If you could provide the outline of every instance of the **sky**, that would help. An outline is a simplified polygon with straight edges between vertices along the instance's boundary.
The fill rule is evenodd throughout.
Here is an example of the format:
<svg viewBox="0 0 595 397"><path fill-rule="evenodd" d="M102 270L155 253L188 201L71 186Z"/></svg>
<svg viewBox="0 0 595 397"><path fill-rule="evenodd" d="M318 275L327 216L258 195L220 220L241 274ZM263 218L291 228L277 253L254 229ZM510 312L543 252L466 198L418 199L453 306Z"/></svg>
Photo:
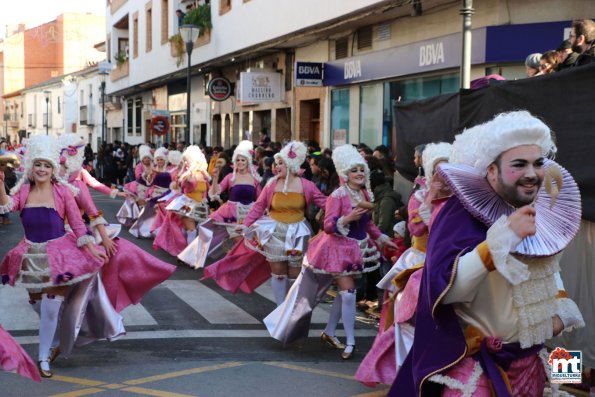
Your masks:
<svg viewBox="0 0 595 397"><path fill-rule="evenodd" d="M21 23L26 23L28 29L53 20L59 15L65 12L89 12L100 15L105 15L106 5L106 0L26 0L16 2L10 1L11 5L3 7L2 12L0 12L0 38L6 37L6 25L11 25ZM9 0L4 0L3 3L9 3Z"/></svg>

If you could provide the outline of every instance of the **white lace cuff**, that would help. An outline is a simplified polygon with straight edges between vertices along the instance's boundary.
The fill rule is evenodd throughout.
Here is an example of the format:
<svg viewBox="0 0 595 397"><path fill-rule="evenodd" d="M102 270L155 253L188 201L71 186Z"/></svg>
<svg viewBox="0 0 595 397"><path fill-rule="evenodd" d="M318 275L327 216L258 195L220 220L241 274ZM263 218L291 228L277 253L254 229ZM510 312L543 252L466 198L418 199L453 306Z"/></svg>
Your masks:
<svg viewBox="0 0 595 397"><path fill-rule="evenodd" d="M83 235L77 239L77 245L79 248L85 246L89 243L95 243L95 240L93 236L87 235Z"/></svg>
<svg viewBox="0 0 595 397"><path fill-rule="evenodd" d="M0 205L0 214L5 214L11 212L14 204L13 200L11 196L7 196L8 198L8 200L6 204L4 205Z"/></svg>
<svg viewBox="0 0 595 397"><path fill-rule="evenodd" d="M347 236L349 232L349 225L345 225L344 222L344 218L343 216L338 219L336 224L336 228L339 233L344 236Z"/></svg>
<svg viewBox="0 0 595 397"><path fill-rule="evenodd" d="M505 279L513 285L517 285L529 279L530 273L527 265L521 262L511 255L510 251L514 249L521 241L519 237L510 229L507 217L503 215L488 229L486 240L492 256L493 262L495 267Z"/></svg>
<svg viewBox="0 0 595 397"><path fill-rule="evenodd" d="M585 326L585 323L581 313L578 307L574 301L568 298L560 298L555 300L557 305L556 313L560 318L564 325L564 332L569 332L576 328L581 328Z"/></svg>
<svg viewBox="0 0 595 397"><path fill-rule="evenodd" d="M110 198L115 199L117 195L119 192L119 190L117 189L112 189L109 195Z"/></svg>
<svg viewBox="0 0 595 397"><path fill-rule="evenodd" d="M106 225L109 223L101 216L99 216L91 221L90 224L91 227L97 227L95 226L102 224L102 225Z"/></svg>
<svg viewBox="0 0 595 397"><path fill-rule="evenodd" d="M426 204L424 201L420 206L418 210L418 214L422 219L424 223L424 224L429 225L430 220L432 211L432 205L430 204Z"/></svg>

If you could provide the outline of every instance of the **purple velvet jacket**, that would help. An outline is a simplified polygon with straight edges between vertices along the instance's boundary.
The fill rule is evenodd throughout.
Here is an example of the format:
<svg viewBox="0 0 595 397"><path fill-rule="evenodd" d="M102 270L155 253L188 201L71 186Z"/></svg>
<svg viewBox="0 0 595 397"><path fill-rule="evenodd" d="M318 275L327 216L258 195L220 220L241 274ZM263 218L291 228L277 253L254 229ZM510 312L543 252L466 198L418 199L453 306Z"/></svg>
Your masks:
<svg viewBox="0 0 595 397"><path fill-rule="evenodd" d="M444 371L459 362L465 355L467 349L463 333L452 305L440 304L441 300L451 287L455 274L453 270L454 264L459 256L472 250L486 238L487 227L465 210L457 197L453 196L447 202L434 220L427 247L427 254L423 271L417 308L415 333L413 345L389 392L388 397L441 396L442 386L427 380L430 376Z"/></svg>

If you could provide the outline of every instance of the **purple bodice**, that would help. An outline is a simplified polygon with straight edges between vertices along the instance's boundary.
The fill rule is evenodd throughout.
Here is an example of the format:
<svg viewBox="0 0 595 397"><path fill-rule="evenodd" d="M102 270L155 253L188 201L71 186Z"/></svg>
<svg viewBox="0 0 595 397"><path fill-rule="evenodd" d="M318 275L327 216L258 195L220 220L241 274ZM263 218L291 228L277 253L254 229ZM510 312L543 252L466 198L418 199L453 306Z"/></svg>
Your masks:
<svg viewBox="0 0 595 397"><path fill-rule="evenodd" d="M256 200L256 188L252 185L243 184L239 184L231 187L230 189L229 200L234 202L238 202L244 205L250 204Z"/></svg>
<svg viewBox="0 0 595 397"><path fill-rule="evenodd" d="M349 225L349 232L347 237L352 238L359 240L363 240L367 235L367 224L370 219L370 215L366 212L359 220L350 222Z"/></svg>
<svg viewBox="0 0 595 397"><path fill-rule="evenodd" d="M64 221L59 215L57 211L53 208L41 207L25 207L20 214L26 237L30 242L40 243L61 237L65 234Z"/></svg>
<svg viewBox="0 0 595 397"><path fill-rule="evenodd" d="M168 172L159 172L155 177L153 181L153 185L164 188L169 188L171 181L171 174Z"/></svg>

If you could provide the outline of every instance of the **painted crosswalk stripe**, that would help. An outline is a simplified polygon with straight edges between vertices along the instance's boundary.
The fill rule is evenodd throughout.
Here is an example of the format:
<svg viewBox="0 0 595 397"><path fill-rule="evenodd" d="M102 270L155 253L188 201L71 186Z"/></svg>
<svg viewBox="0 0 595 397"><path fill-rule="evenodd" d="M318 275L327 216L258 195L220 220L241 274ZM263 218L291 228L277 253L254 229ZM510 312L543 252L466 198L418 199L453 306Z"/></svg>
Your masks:
<svg viewBox="0 0 595 397"><path fill-rule="evenodd" d="M168 288L177 296L212 324L260 324L260 321L255 318L234 304L221 297L218 293L205 286L196 280L167 280L162 285Z"/></svg>
<svg viewBox="0 0 595 397"><path fill-rule="evenodd" d="M120 313L123 317L125 326L135 326L158 325L158 323L145 308L140 304L128 306Z"/></svg>

